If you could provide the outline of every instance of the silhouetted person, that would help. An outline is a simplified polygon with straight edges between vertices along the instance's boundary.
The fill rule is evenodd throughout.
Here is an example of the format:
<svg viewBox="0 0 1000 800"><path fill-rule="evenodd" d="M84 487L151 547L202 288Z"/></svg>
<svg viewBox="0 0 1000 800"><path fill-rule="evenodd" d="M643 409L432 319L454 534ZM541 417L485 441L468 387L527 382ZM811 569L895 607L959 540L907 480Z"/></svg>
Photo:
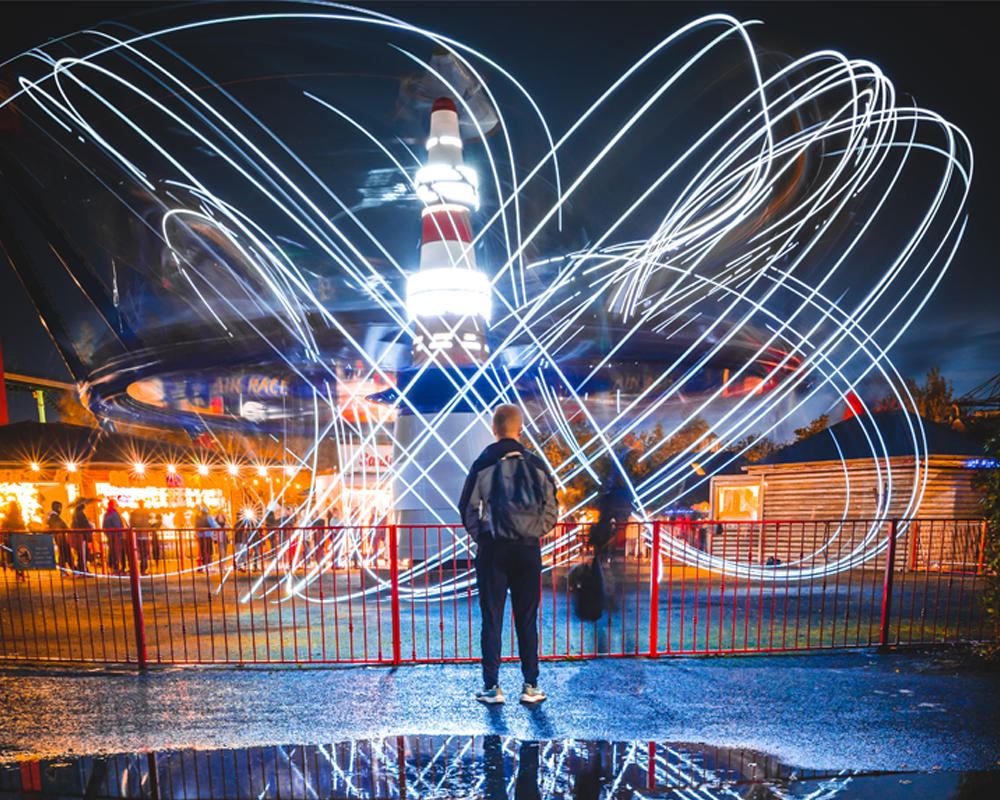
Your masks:
<svg viewBox="0 0 1000 800"><path fill-rule="evenodd" d="M203 505L198 507L195 514L194 523L199 551L199 560L201 565L207 568L212 563L213 555L213 532L216 525L214 519L206 507Z"/></svg>
<svg viewBox="0 0 1000 800"><path fill-rule="evenodd" d="M518 442L522 426L521 412L514 405L500 405L494 413L493 430L497 441L486 448L475 461L467 477L459 503L463 524L476 545L476 576L482 620L481 635L482 669L484 688L475 698L486 704L504 703L504 698L499 685L502 631L506 596L510 592L523 679L521 703L538 703L547 697L539 688L537 616L540 597L541 556L539 538L553 529L558 513L555 484L544 462Z"/></svg>
<svg viewBox="0 0 1000 800"><path fill-rule="evenodd" d="M126 571L125 551L124 547L125 537L125 524L114 499L109 499L106 511L102 520L102 526L108 544L107 548L108 556L108 567L111 572L120 574Z"/></svg>
<svg viewBox="0 0 1000 800"><path fill-rule="evenodd" d="M72 530L70 534L72 544L76 557L76 569L80 572L88 572L88 548L92 538L93 525L87 517L85 512L83 503L79 503L74 508L70 523Z"/></svg>
<svg viewBox="0 0 1000 800"><path fill-rule="evenodd" d="M216 538L219 550L220 561L225 562L229 555L231 540L227 519L225 513L220 510L213 518L216 525ZM220 564L220 570L223 565Z"/></svg>
<svg viewBox="0 0 1000 800"><path fill-rule="evenodd" d="M162 559L166 558L163 548L163 543L161 538L162 522L162 515L156 512L151 512L150 519L150 537L151 553L153 561L158 565Z"/></svg>
<svg viewBox="0 0 1000 800"><path fill-rule="evenodd" d="M13 499L8 506L0 529L3 533L3 545L7 554L8 563L13 567L14 563L13 551L11 547L10 532L26 532L26 528L19 503ZM18 582L26 579L23 570L15 569Z"/></svg>
<svg viewBox="0 0 1000 800"><path fill-rule="evenodd" d="M151 553L151 540L152 534L150 513L146 508L143 500L139 500L137 508L130 515L130 526L135 530L137 547L140 563L140 570L142 574L147 574Z"/></svg>
<svg viewBox="0 0 1000 800"><path fill-rule="evenodd" d="M247 571L251 566L251 538L253 534L253 521L244 515L240 515L234 527L234 552L236 568L242 571Z"/></svg>
<svg viewBox="0 0 1000 800"><path fill-rule="evenodd" d="M73 565L72 549L70 545L69 536L66 532L67 526L61 515L63 507L61 501L52 501L51 508L46 520L46 528L53 532L53 536L58 552L58 567L72 571Z"/></svg>

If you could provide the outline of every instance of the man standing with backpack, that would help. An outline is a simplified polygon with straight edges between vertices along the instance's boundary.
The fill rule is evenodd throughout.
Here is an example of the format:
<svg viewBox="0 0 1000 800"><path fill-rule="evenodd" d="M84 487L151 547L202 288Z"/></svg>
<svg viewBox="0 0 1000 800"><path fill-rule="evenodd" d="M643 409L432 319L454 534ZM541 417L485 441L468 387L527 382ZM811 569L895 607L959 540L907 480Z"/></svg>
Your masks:
<svg viewBox="0 0 1000 800"><path fill-rule="evenodd" d="M519 699L524 703L534 704L545 700L546 696L538 687L538 649L537 616L540 599L541 558L540 538L554 528L558 513L555 484L544 462L519 444L523 419L516 405L500 405L494 413L493 428L497 441L486 448L475 461L466 480L459 504L463 524L476 545L476 574L482 620L481 642L484 689L476 694L476 699L487 704L503 704L504 698L499 685L499 673L504 610L508 589L511 597L524 684Z"/></svg>

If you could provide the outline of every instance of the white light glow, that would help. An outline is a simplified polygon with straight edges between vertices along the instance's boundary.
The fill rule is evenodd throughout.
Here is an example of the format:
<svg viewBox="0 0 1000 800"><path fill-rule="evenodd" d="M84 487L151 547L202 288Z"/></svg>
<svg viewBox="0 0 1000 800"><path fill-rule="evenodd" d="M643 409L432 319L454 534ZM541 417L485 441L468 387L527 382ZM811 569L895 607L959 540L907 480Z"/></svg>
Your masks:
<svg viewBox="0 0 1000 800"><path fill-rule="evenodd" d="M478 178L475 170L465 165L430 164L418 170L415 179L417 195L428 206L444 203L455 203L475 210L479 208Z"/></svg>
<svg viewBox="0 0 1000 800"><path fill-rule="evenodd" d="M460 149L464 146L463 145L461 138L457 136L447 135L443 135L439 136L432 136L427 141L426 147L428 151L439 145L456 147Z"/></svg>
<svg viewBox="0 0 1000 800"><path fill-rule="evenodd" d="M440 268L420 270L409 277L407 284L407 309L411 321L419 317L432 317L450 314L461 316L479 316L488 323L491 315L491 287L489 279L484 273L468 269Z"/></svg>

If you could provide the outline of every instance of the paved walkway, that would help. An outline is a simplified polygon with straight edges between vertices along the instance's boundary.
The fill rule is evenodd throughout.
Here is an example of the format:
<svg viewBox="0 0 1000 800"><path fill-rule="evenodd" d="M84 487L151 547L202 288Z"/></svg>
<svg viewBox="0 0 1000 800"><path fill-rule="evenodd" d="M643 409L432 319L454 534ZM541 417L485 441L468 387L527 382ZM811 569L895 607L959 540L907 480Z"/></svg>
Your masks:
<svg viewBox="0 0 1000 800"><path fill-rule="evenodd" d="M1000 759L1000 675L962 667L946 654L906 652L881 655L868 650L800 656L641 660L597 660L544 664L542 682L551 699L535 710L512 703L488 710L469 698L479 682L475 666L426 666L314 669L162 669L143 675L99 669L86 671L9 669L0 674L0 758L49 757L68 754L185 748L229 748L271 744L314 744L406 734L479 734L493 732L524 739L654 740L749 748L774 754L788 764L814 769L931 770L997 769ZM501 681L510 693L520 684L516 667L504 665Z"/></svg>

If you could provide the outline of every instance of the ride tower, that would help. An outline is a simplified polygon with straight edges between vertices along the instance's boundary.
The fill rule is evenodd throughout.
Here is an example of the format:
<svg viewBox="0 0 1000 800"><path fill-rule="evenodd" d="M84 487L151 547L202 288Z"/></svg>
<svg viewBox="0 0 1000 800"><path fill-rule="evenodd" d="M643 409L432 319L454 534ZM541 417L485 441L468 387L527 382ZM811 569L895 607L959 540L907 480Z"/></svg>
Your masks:
<svg viewBox="0 0 1000 800"><path fill-rule="evenodd" d="M412 367L398 374L397 391L407 394L395 423L394 462L396 469L393 491L396 520L403 528L399 543L400 557L423 561L449 549L464 533L440 525L460 526L457 505L468 469L484 447L493 440L488 413L482 409L495 398L476 380L476 397L467 396L472 377L489 354L487 335L491 309L491 285L488 275L478 268L473 241L471 213L479 207L478 183L475 171L464 164L458 111L451 98L441 97L432 106L426 165L416 173L416 192L423 203L420 266L407 282L407 309L413 329Z"/></svg>

